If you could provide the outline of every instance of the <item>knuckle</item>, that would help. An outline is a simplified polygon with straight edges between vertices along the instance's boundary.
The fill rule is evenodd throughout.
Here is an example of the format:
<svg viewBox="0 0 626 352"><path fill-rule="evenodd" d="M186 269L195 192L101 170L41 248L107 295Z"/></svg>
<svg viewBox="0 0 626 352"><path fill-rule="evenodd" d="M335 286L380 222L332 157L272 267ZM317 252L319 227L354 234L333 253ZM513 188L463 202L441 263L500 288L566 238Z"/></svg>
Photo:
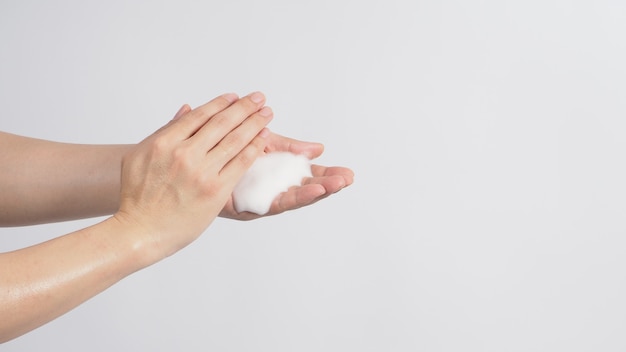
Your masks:
<svg viewBox="0 0 626 352"><path fill-rule="evenodd" d="M193 167L193 163L192 152L191 147L182 145L177 147L172 151L172 155L173 161L176 166L185 170L189 170Z"/></svg>
<svg viewBox="0 0 626 352"><path fill-rule="evenodd" d="M256 158L257 154L249 150L252 148L245 148L238 156L237 161L244 166L248 166L251 165Z"/></svg>
<svg viewBox="0 0 626 352"><path fill-rule="evenodd" d="M196 188L202 197L209 199L213 199L218 196L223 192L223 187L220 187L220 184L216 180L214 175L206 174L207 173L202 173L197 175L196 180Z"/></svg>
<svg viewBox="0 0 626 352"><path fill-rule="evenodd" d="M240 152L237 158L239 163L246 167L248 167L252 165L252 164L258 157L261 153L261 148L254 144L250 144Z"/></svg>
<svg viewBox="0 0 626 352"><path fill-rule="evenodd" d="M215 117L210 112L205 109L197 109L199 110L195 111L195 116L193 116L193 120L189 123L195 126L199 126Z"/></svg>
<svg viewBox="0 0 626 352"><path fill-rule="evenodd" d="M246 145L248 141L246 141L244 137L239 133L230 133L227 137L224 142L225 142L226 149L228 149L228 151L232 151L236 149L240 149L245 145Z"/></svg>
<svg viewBox="0 0 626 352"><path fill-rule="evenodd" d="M152 140L151 145L151 151L157 155L161 155L167 153L167 152L171 147L171 143L169 139L164 135L158 135Z"/></svg>
<svg viewBox="0 0 626 352"><path fill-rule="evenodd" d="M214 183L210 182L206 182L202 188L204 196L208 198L213 198L217 196L220 192L220 188L215 185Z"/></svg>
<svg viewBox="0 0 626 352"><path fill-rule="evenodd" d="M226 107L231 105L236 99L237 101L237 96L229 94L219 96L217 99L214 100L216 101L218 106L222 108L226 108Z"/></svg>
<svg viewBox="0 0 626 352"><path fill-rule="evenodd" d="M237 103L232 106L232 110L241 115L245 115L247 116L260 109L257 103L255 103L248 97L249 98L237 100Z"/></svg>
<svg viewBox="0 0 626 352"><path fill-rule="evenodd" d="M217 115L215 115L212 119L212 123L215 124L215 128L219 129L220 130L226 130L230 129L230 124L228 120L228 116L225 114L221 113Z"/></svg>

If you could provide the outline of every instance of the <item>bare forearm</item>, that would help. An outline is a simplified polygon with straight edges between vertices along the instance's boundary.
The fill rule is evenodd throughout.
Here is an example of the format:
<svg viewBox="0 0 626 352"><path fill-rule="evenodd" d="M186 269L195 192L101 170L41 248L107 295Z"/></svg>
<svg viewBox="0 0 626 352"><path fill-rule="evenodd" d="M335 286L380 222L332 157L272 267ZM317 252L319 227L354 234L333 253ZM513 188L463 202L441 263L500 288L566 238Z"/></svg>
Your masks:
<svg viewBox="0 0 626 352"><path fill-rule="evenodd" d="M150 255L149 242L141 241L142 237L121 225L113 217L93 226L31 247L12 252L0 254L0 328L0 343L10 340L42 325L65 313L104 290L128 275L160 259Z"/></svg>
<svg viewBox="0 0 626 352"><path fill-rule="evenodd" d="M25 225L105 215L115 212L119 204L120 178L121 161L124 156L134 145L83 145L52 142L13 135L0 132L0 195L0 226L10 226Z"/></svg>

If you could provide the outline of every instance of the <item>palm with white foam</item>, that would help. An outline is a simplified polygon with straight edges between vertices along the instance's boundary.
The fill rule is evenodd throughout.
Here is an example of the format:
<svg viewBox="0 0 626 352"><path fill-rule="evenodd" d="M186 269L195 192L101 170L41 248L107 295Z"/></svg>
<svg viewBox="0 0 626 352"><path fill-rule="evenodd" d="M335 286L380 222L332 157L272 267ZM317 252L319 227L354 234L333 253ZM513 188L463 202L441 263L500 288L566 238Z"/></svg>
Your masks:
<svg viewBox="0 0 626 352"><path fill-rule="evenodd" d="M312 164L311 169L312 177L304 178L301 185L292 187L287 191L280 194L274 199L268 213L260 215L249 212L243 212L239 213L235 210L232 195L222 210L219 216L239 220L250 220L264 216L275 215L287 211L310 205L352 184L354 175L351 169L344 167L330 167ZM311 160L320 156L324 150L324 145L317 143L300 141L272 133L265 151L267 153L279 151L304 155Z"/></svg>

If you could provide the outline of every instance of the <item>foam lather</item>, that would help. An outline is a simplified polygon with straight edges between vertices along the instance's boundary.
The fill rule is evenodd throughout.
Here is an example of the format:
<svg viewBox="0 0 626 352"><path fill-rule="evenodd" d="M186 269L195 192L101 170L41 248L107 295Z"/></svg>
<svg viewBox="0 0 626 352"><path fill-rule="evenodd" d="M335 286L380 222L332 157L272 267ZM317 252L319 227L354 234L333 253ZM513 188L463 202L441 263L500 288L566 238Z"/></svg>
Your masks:
<svg viewBox="0 0 626 352"><path fill-rule="evenodd" d="M271 152L257 158L253 164L240 180L233 191L233 195L235 210L239 212L247 211L262 215L266 214L269 210L274 199L281 193L287 191L290 187L301 185L303 178L312 176L310 160L304 156L286 152Z"/></svg>

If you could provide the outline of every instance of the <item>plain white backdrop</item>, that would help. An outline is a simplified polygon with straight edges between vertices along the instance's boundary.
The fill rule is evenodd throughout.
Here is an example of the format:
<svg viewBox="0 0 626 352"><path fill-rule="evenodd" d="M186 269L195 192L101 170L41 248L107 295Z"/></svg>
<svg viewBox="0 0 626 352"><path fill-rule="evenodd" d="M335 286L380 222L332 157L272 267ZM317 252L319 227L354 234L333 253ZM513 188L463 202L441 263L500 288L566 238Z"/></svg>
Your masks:
<svg viewBox="0 0 626 352"><path fill-rule="evenodd" d="M218 219L198 241L166 260L133 275L55 321L0 347L2 351L452 351L626 351L626 64L626 4L622 1L458 1L313 1L55 1L7 0L0 2L0 130L59 141L82 143L130 143L139 141L168 121L184 102L195 107L224 92L263 91L276 115L269 128L290 137L325 143L326 149L318 164L350 166L356 173L354 186L310 207L249 223ZM87 226L100 219L28 227L0 229L0 251L13 250Z"/></svg>

